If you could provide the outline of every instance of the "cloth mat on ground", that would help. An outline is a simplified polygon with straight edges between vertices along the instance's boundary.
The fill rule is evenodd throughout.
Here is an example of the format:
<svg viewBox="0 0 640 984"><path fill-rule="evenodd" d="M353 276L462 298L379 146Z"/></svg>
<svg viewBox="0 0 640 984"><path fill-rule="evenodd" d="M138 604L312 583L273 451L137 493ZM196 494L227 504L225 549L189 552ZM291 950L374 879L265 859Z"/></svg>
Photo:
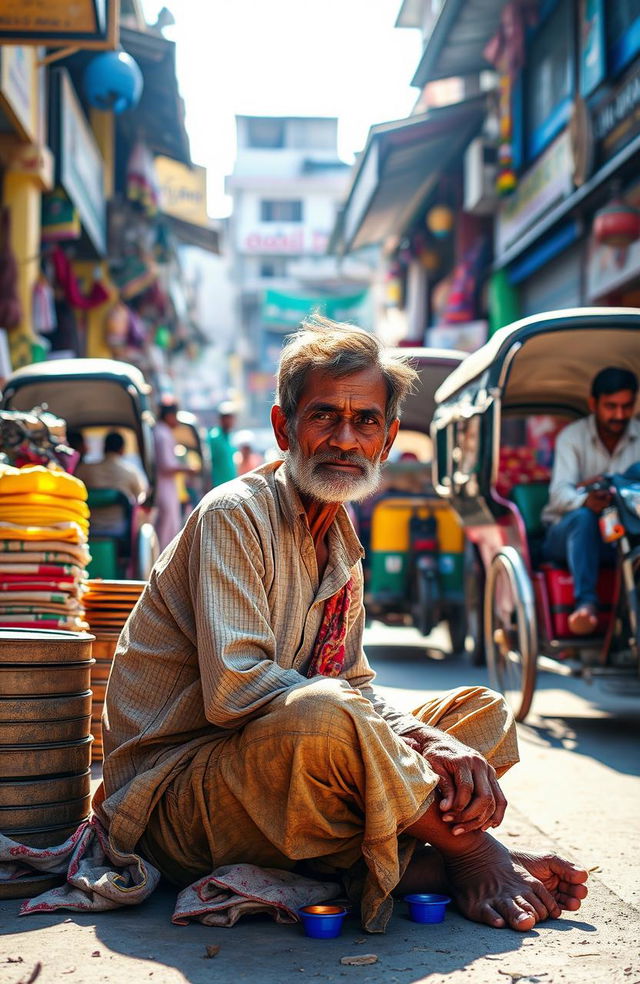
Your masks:
<svg viewBox="0 0 640 984"><path fill-rule="evenodd" d="M155 867L137 855L115 856L110 848L106 832L97 819L93 817L80 825L70 838L62 844L49 848L37 848L19 844L0 833L0 885L37 873L58 874L66 877L66 883L22 903L19 915L64 909L97 912L140 903L150 896L160 881L160 874ZM268 913L278 922L298 922L297 910L301 907L335 898L340 894L340 884L316 880L291 872L248 864L220 866L179 893L172 919L176 925L186 925L191 919L213 926L231 926L245 914Z"/></svg>

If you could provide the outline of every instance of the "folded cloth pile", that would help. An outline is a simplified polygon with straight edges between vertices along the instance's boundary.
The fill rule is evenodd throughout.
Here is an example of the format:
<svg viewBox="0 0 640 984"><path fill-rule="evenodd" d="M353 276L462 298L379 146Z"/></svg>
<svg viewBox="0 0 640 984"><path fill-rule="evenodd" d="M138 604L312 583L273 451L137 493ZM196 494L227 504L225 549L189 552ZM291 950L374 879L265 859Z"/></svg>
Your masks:
<svg viewBox="0 0 640 984"><path fill-rule="evenodd" d="M58 875L65 883L21 904L20 915L66 909L77 911L106 911L125 905L139 904L153 892L161 877L155 867L137 855L116 855L110 847L107 834L96 817L81 824L65 843L49 848L37 848L19 844L0 833L0 885L19 885L20 878L33 879L34 873ZM341 885L330 881L320 881L292 872L246 864L221 866L183 890L178 896L172 920L175 924L184 925L192 919L209 925L232 926L243 914L268 913L278 922L294 922L298 920L297 911L300 907L333 899L341 893Z"/></svg>
<svg viewBox="0 0 640 984"><path fill-rule="evenodd" d="M86 487L80 480L61 470L53 470L40 465L17 468L0 463L0 625L8 627L41 628L59 628L76 631L88 629L82 600L86 589L86 570L90 557L87 545L89 522Z"/></svg>

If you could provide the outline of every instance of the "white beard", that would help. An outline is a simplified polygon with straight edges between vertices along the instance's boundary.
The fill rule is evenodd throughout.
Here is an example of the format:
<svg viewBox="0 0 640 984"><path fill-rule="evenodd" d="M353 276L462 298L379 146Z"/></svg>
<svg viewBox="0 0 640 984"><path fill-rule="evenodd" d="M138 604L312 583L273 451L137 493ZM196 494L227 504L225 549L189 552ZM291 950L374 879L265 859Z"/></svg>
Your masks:
<svg viewBox="0 0 640 984"><path fill-rule="evenodd" d="M296 440L289 439L290 446L285 456L291 477L298 490L303 494L323 503L343 503L349 501L360 501L373 494L380 484L381 472L380 454L374 461L354 452L320 452L310 457L304 457ZM322 464L336 461L355 465L362 470L362 475L338 474L324 470Z"/></svg>

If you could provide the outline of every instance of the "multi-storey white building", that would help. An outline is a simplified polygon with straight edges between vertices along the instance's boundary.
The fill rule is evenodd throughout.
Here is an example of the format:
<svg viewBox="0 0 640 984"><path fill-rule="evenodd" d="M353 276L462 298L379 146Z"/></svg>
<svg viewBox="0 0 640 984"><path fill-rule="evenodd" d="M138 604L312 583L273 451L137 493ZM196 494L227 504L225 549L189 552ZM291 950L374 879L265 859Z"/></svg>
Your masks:
<svg viewBox="0 0 640 984"><path fill-rule="evenodd" d="M243 415L254 425L265 424L273 393L273 373L284 337L314 307L333 317L355 318L366 297L368 271L349 260L340 267L335 258L326 255L327 244L349 177L349 166L337 156L337 118L237 116L237 157L232 174L227 179L227 189L233 200L228 241L237 295L237 318L242 330L238 348L244 364L248 395Z"/></svg>

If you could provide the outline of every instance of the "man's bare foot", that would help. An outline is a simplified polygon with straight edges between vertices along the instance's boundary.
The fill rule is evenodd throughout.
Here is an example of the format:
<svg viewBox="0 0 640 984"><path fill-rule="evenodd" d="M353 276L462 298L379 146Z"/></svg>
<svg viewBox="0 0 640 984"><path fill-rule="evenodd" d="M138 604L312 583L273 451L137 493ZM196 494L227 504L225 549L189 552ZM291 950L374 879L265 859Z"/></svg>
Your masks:
<svg viewBox="0 0 640 984"><path fill-rule="evenodd" d="M462 913L469 919L499 928L507 926L518 931L527 931L546 918L558 918L563 910L576 911L587 894L585 883L588 876L587 872L556 856L527 854L511 852L488 835L484 835L482 842L467 853L445 860L449 889Z"/></svg>
<svg viewBox="0 0 640 984"><path fill-rule="evenodd" d="M568 623L570 631L576 635L587 635L593 633L597 626L597 617L595 605L589 604L584 604L575 609L568 617Z"/></svg>

